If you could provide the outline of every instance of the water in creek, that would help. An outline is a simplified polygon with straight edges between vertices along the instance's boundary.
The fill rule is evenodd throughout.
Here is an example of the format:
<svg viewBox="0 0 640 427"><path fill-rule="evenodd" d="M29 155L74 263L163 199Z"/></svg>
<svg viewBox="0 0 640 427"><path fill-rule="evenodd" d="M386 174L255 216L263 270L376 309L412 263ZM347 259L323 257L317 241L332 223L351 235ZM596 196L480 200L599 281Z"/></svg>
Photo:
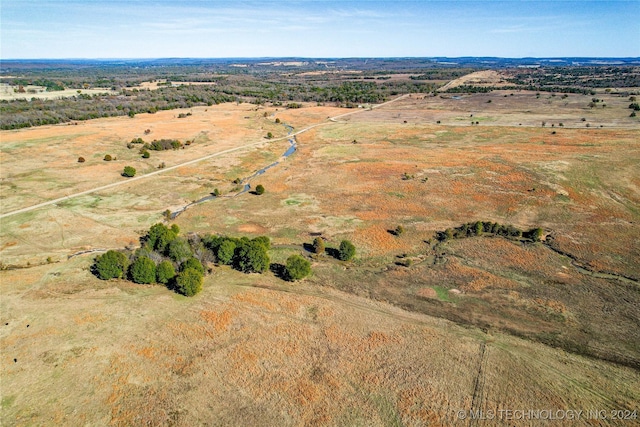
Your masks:
<svg viewBox="0 0 640 427"><path fill-rule="evenodd" d="M250 176L244 179L239 183L244 185L243 186L242 190L234 194L226 196L217 196L212 193L209 195L186 205L178 210L171 213L171 219L175 218L192 206L206 202L215 199L223 197L236 197L248 192L251 190L251 186L250 181L255 178L263 174L268 170L278 165L281 161L280 160L263 167L265 168L260 169ZM295 136L289 138L290 147L286 150L282 156L282 160L286 159L297 150L297 141ZM287 129L289 136L293 131L293 127L285 124L284 125Z"/></svg>

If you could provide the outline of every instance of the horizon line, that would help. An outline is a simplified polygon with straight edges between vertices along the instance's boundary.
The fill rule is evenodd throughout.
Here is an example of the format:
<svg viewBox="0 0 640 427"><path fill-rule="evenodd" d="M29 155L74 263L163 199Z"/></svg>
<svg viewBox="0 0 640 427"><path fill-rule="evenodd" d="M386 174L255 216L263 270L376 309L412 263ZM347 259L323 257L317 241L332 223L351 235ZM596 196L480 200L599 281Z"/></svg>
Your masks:
<svg viewBox="0 0 640 427"><path fill-rule="evenodd" d="M448 59L494 59L517 60L526 60L530 59L543 60L576 59L613 59L640 60L640 56L526 56L520 57L498 56L475 56L466 55L462 56L317 56L249 56L227 57L188 56L182 57L171 56L165 57L76 57L54 58L50 57L32 58L0 58L0 62L7 61L75 61L79 60L92 61L116 61L157 60L233 60L300 59L312 60L337 59L439 59L443 58Z"/></svg>

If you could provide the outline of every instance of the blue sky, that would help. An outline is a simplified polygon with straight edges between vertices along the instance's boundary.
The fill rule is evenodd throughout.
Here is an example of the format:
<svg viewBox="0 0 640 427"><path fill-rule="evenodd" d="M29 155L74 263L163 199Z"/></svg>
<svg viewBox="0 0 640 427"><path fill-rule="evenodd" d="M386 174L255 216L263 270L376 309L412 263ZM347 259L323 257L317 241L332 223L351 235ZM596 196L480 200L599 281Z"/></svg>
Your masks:
<svg viewBox="0 0 640 427"><path fill-rule="evenodd" d="M556 57L565 56L640 57L640 0L610 1L597 0L565 1L550 0L542 1L451 1L412 0L396 1L230 1L202 0L198 1L134 0L123 1L35 0L0 0L0 59L38 58L280 57L416 57L445 56Z"/></svg>

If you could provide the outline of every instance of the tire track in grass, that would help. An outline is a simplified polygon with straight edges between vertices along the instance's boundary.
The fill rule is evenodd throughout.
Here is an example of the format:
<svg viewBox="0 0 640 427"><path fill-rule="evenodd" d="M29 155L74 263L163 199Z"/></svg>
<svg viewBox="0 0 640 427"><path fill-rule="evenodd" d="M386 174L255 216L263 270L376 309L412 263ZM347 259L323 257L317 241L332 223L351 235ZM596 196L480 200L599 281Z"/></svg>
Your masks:
<svg viewBox="0 0 640 427"><path fill-rule="evenodd" d="M474 389L473 393L469 419L469 426L471 427L477 425L477 417L470 414L475 414L482 410L482 404L484 396L484 389L486 377L486 368L488 356L486 349L486 342L480 342L479 353L479 357L480 359L477 373L474 384Z"/></svg>

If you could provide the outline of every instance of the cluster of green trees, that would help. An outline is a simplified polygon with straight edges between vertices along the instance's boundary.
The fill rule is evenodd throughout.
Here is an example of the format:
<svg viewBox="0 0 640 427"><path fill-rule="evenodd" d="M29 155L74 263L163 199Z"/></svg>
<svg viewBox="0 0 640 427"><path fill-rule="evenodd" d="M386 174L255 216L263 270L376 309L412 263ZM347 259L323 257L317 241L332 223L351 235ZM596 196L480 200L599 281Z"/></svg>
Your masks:
<svg viewBox="0 0 640 427"><path fill-rule="evenodd" d="M268 270L270 265L270 259L268 253L270 246L270 239L266 236L261 236L251 239L245 237L239 238L222 236L206 235L202 240L204 244L213 254L217 262L221 264L233 266L237 270L247 273L262 273Z"/></svg>
<svg viewBox="0 0 640 427"><path fill-rule="evenodd" d="M463 85L459 85L446 90L447 93L488 93L497 88L485 86Z"/></svg>
<svg viewBox="0 0 640 427"><path fill-rule="evenodd" d="M476 71L476 69L470 68L455 69L447 68L442 68L440 69L436 69L428 70L418 75L411 75L410 78L412 80L439 80L444 81L453 80Z"/></svg>
<svg viewBox="0 0 640 427"><path fill-rule="evenodd" d="M159 151L172 150L176 150L182 147L183 145L179 140L175 139L161 139L159 140L154 140L150 143L144 143L141 150L150 150Z"/></svg>
<svg viewBox="0 0 640 427"><path fill-rule="evenodd" d="M29 85L46 87L46 91L61 91L65 89L62 82L43 78L32 80L21 78L12 81L13 86L29 86Z"/></svg>
<svg viewBox="0 0 640 427"><path fill-rule="evenodd" d="M495 235L509 238L530 240L535 242L540 241L544 233L542 228L534 228L527 231L523 231L511 225L502 225L496 222L486 221L468 222L456 228L447 228L446 230L437 232L435 237L440 241L446 241L452 239L457 239L485 235Z"/></svg>
<svg viewBox="0 0 640 427"><path fill-rule="evenodd" d="M92 268L93 273L99 278L105 280L116 278L126 278L136 283L145 284L160 283L186 296L192 296L198 293L202 288L205 269L201 260L203 252L199 250L197 241L190 242L186 239L179 236L179 229L176 224L169 228L162 224L156 224L150 228L146 235L141 240L143 245L134 252L129 252L110 250L96 258Z"/></svg>
<svg viewBox="0 0 640 427"><path fill-rule="evenodd" d="M179 227L175 224L169 227L159 223L152 226L141 239L141 247L134 251L121 251L111 250L95 258L91 271L99 278L105 280L116 278L127 279L140 284L160 283L186 296L192 296L201 291L207 261L230 266L239 271L246 273L263 273L271 269L284 279L290 281L296 281L304 278L311 274L311 264L309 260L298 254L291 255L284 266L270 263L269 251L271 247L270 239L266 236L261 236L251 239L247 237L238 238L234 237L211 235L200 236L193 234L187 238L180 236ZM349 240L342 240L338 249L331 249L333 256L343 261L352 260L357 250ZM313 251L318 254L325 252L324 240L318 236L313 243Z"/></svg>
<svg viewBox="0 0 640 427"><path fill-rule="evenodd" d="M336 249L326 248L324 240L322 237L316 237L313 241L311 247L311 251L316 254L324 254L325 251L329 252L336 258L342 261L349 261L355 256L356 252L356 247L351 241L347 240L342 240L337 250Z"/></svg>

